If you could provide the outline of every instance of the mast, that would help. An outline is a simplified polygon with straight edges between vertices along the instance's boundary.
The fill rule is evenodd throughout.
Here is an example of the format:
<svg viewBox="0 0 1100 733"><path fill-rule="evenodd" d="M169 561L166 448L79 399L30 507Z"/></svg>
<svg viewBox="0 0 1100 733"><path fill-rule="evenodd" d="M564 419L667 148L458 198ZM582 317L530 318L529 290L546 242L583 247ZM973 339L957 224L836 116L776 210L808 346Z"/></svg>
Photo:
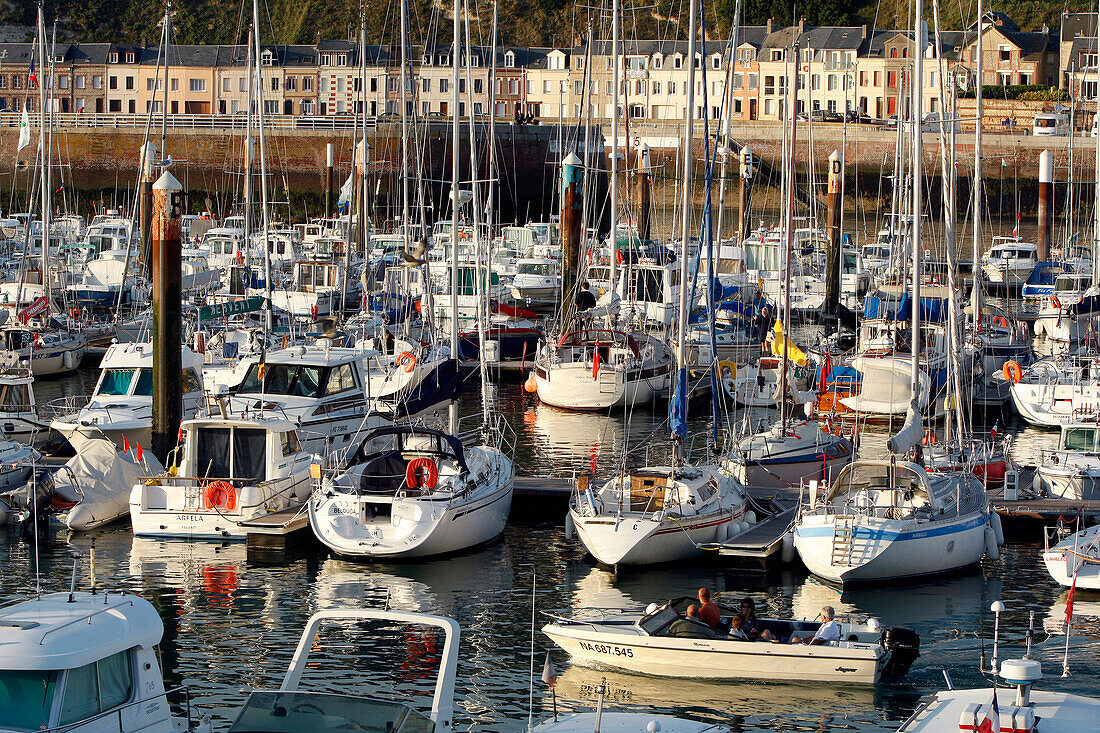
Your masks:
<svg viewBox="0 0 1100 733"><path fill-rule="evenodd" d="M491 60L489 77L488 100L488 112L489 126L488 130L487 195L485 218L488 229L487 249L492 248L496 211L495 204L497 187L496 182L496 158L495 154L496 140L496 109L497 59L498 27L498 3L494 1L493 6L491 37Z"/></svg>
<svg viewBox="0 0 1100 733"><path fill-rule="evenodd" d="M452 358L458 359L459 353L458 296L458 277L459 197L460 159L459 143L460 139L459 93L461 44L461 20L462 0L453 0L452 88L452 140L451 144L452 156L451 175L452 179L451 202L452 206L450 272L450 346ZM449 406L448 415L449 432L454 435L458 429L458 403L452 399Z"/></svg>
<svg viewBox="0 0 1100 733"><path fill-rule="evenodd" d="M617 271L616 253L617 241L618 207L619 99L620 89L620 70L621 58L619 53L620 35L620 22L619 0L610 0L612 5L612 41L611 56L613 60L612 69L612 149L610 163L609 198L610 255L609 262L609 287L615 291ZM689 127L692 102L693 86L689 93L687 110ZM694 0L690 0L692 4L691 17L694 18ZM590 96L586 93L585 98L586 103L590 102ZM588 160L588 152L586 148L584 160ZM690 140L689 134L686 139Z"/></svg>
<svg viewBox="0 0 1100 733"><path fill-rule="evenodd" d="M723 90L723 102L721 106L723 114L721 138L719 142L720 165L719 174L719 201L716 230L716 238L720 250L723 239L723 235L726 195L726 181L728 157L732 152L730 145L730 138L733 77L736 66L737 41L741 8L741 0L736 0L731 35L729 45L729 52ZM718 259L712 256L712 260Z"/></svg>
<svg viewBox="0 0 1100 733"><path fill-rule="evenodd" d="M779 425L785 427L787 415L786 405L789 388L788 376L789 364L789 337L791 310L790 288L794 240L794 216L796 173L794 162L796 145L799 54L799 45L797 37L792 49L793 64L788 65L787 93L789 97L787 108L788 119L790 123L787 153L788 172L785 211L784 285L781 294L785 297L781 348L782 354L780 380Z"/></svg>
<svg viewBox="0 0 1100 733"><path fill-rule="evenodd" d="M254 51L253 58L256 77L256 118L259 146L260 170L262 241L264 257L265 279L265 295L267 302L265 308L265 337L271 336L273 317L272 294L272 280L270 254L268 239L269 227L268 196L264 123L264 103L263 94L259 15L258 4L259 0L253 0L253 31Z"/></svg>
<svg viewBox="0 0 1100 733"><path fill-rule="evenodd" d="M169 78L169 63L168 50L171 39L170 33L171 29L171 21L172 1L168 0L165 11L162 54L164 74L162 96L162 114L161 145L160 152L162 160L167 160L167 149L166 145L167 131L168 98Z"/></svg>
<svg viewBox="0 0 1100 733"><path fill-rule="evenodd" d="M401 146L402 156L401 165L402 187L402 226L404 230L405 248L409 248L410 217L409 213L410 181L408 154L409 148L407 110L408 104L406 100L408 92L409 77L408 70L408 17L409 11L408 0L402 0L401 7L400 29L401 59L400 80L400 102Z"/></svg>
<svg viewBox="0 0 1100 733"><path fill-rule="evenodd" d="M913 404L918 404L919 396L920 310L920 272L921 258L923 158L922 113L923 83L923 55L926 45L926 26L923 19L923 0L914 0L914 57L912 82L910 86L911 97L912 143L912 209L911 213L912 262L911 351L911 380Z"/></svg>
<svg viewBox="0 0 1100 733"><path fill-rule="evenodd" d="M42 225L41 256L42 282L47 298L53 300L50 292L49 247L52 203L51 198L51 153L48 137L48 121L46 109L47 101L45 86L45 80L48 70L45 66L46 48L43 8L40 1L38 8L37 18L38 32L38 47L39 67L42 78L38 80L40 129L39 134L39 148L42 152L39 172L41 184L40 196Z"/></svg>
<svg viewBox="0 0 1100 733"><path fill-rule="evenodd" d="M251 136L253 120L254 92L254 82L252 71L253 40L255 29L249 30L246 57L247 77L246 122L244 145L244 180L243 184L244 206L244 232L242 248L247 255L251 232L253 228L253 186L252 173L254 158L253 141Z"/></svg>
<svg viewBox="0 0 1100 733"><path fill-rule="evenodd" d="M1100 261L1100 134L1096 139L1096 146L1094 168L1094 212L1093 235L1093 265L1092 282L1094 288L1100 283L1100 269L1096 266ZM1094 119L1094 129L1100 128L1100 93L1096 99L1096 113ZM1100 0L1097 0L1097 30L1096 34L1100 39ZM1100 63L1097 63L1097 71L1098 87L1100 87ZM1097 52L1100 52L1100 40L1098 40ZM1063 251L1063 257L1067 254Z"/></svg>
<svg viewBox="0 0 1100 733"><path fill-rule="evenodd" d="M973 321L975 325L980 324L981 316L981 249L982 155L983 99L983 37L984 9L983 0L977 0L978 26L977 31L977 51L975 95L976 122L975 127L974 158L974 167L972 189L972 277L971 308L973 312ZM1100 166L1100 157L1097 164Z"/></svg>

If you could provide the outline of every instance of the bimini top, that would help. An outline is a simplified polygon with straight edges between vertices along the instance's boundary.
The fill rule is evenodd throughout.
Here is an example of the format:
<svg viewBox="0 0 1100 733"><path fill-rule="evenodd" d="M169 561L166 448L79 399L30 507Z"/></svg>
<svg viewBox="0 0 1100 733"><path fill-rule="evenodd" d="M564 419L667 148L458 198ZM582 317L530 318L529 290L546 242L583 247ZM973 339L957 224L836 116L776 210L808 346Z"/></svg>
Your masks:
<svg viewBox="0 0 1100 733"><path fill-rule="evenodd" d="M559 340L558 347L573 346L586 346L594 344L601 345L608 345L612 344L627 347L637 355L638 351L638 346L634 337L624 332L605 329L585 329L566 333Z"/></svg>
<svg viewBox="0 0 1100 733"><path fill-rule="evenodd" d="M463 476L470 472L464 457L464 447L459 439L442 431L410 425L398 425L375 429L367 433L348 465L353 465L368 461L380 455L396 451L403 453L420 453L453 458L458 465Z"/></svg>
<svg viewBox="0 0 1100 733"><path fill-rule="evenodd" d="M163 632L162 620L152 604L138 596L122 594L95 594L87 592L72 593L55 593L29 599L0 609L0 670L50 670L75 669L135 647L151 648L160 642Z"/></svg>

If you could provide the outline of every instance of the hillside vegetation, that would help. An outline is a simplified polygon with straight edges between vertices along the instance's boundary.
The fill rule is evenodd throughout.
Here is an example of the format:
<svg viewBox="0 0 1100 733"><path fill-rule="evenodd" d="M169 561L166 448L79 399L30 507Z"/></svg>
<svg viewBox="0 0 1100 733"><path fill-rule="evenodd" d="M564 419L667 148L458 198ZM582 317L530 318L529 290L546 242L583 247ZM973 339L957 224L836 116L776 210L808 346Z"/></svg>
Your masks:
<svg viewBox="0 0 1100 733"><path fill-rule="evenodd" d="M339 39L358 35L360 7L366 12L367 43L388 43L397 41L400 0L362 0L362 6L341 0L263 0L260 7L264 42L311 44L319 38ZM165 4L146 0L46 0L47 24L57 17L59 38L104 41L157 43ZM908 27L909 2L902 0L818 0L792 5L771 0L742 0L744 24L763 25L772 16L780 26L804 17L808 25L867 25L880 29ZM582 7L597 3L565 0L498 0L499 36L503 45L532 46L569 45L583 41L588 29L588 11ZM251 19L251 4L221 0L173 0L173 25L176 42L184 44L243 43ZM662 0L632 3L646 10L630 11L630 0L624 0L623 38L683 38L687 25L687 3L683 0ZM413 42L448 43L451 33L451 3L446 0L410 0ZM990 0L986 9L1004 11L1025 30L1038 30L1044 24L1056 29L1064 5L1050 0ZM710 39L727 37L737 0L717 0L706 3L707 34ZM492 8L490 0L467 0L471 35L476 43L489 44ZM31 32L35 19L35 3L30 0L7 0L0 5L0 24L26 25ZM941 7L941 29L958 29L975 16L974 4L950 1ZM595 37L609 37L608 19L602 14L592 17ZM924 3L931 13L931 1Z"/></svg>

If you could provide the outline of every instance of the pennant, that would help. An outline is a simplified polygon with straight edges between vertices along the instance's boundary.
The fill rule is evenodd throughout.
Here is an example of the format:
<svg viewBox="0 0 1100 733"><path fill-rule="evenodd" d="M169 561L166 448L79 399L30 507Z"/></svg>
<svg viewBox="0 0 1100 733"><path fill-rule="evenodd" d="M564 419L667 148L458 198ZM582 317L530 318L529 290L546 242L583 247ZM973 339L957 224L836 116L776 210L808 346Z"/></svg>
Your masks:
<svg viewBox="0 0 1100 733"><path fill-rule="evenodd" d="M1073 607L1076 587L1077 573L1075 570L1070 590L1067 596L1066 605L1066 610L1064 624L1068 634L1068 629L1073 617Z"/></svg>
<svg viewBox="0 0 1100 733"><path fill-rule="evenodd" d="M135 443L135 456L136 462L141 463L143 462L143 449L140 443Z"/></svg>
<svg viewBox="0 0 1100 733"><path fill-rule="evenodd" d="M131 452L131 447L125 435L123 435L123 444L122 448L123 452Z"/></svg>
<svg viewBox="0 0 1100 733"><path fill-rule="evenodd" d="M598 379L598 377L600 366L600 362L599 349L594 347L593 354L593 359L592 374L593 380Z"/></svg>
<svg viewBox="0 0 1100 733"><path fill-rule="evenodd" d="M26 147L30 145L30 125L29 116L26 107L24 106L20 123L19 135L17 147L17 153Z"/></svg>
<svg viewBox="0 0 1100 733"><path fill-rule="evenodd" d="M545 683L552 689L555 687L557 678L557 673L552 661L549 651L547 651L544 666L542 673L541 680Z"/></svg>

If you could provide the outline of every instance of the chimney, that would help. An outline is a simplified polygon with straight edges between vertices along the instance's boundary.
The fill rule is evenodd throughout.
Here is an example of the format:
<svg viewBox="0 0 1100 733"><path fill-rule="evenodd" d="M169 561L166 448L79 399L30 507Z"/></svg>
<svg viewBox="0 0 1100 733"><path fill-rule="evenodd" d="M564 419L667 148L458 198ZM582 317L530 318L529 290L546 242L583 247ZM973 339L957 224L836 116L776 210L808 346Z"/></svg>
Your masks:
<svg viewBox="0 0 1100 733"><path fill-rule="evenodd" d="M769 36L774 30L774 18L768 18L766 25L766 32Z"/></svg>
<svg viewBox="0 0 1100 733"><path fill-rule="evenodd" d="M804 17L799 19L798 27L798 31L799 35L803 34L805 31L805 21Z"/></svg>
<svg viewBox="0 0 1100 733"><path fill-rule="evenodd" d="M861 38L866 39L869 37L868 32L868 25L864 23L861 27Z"/></svg>

